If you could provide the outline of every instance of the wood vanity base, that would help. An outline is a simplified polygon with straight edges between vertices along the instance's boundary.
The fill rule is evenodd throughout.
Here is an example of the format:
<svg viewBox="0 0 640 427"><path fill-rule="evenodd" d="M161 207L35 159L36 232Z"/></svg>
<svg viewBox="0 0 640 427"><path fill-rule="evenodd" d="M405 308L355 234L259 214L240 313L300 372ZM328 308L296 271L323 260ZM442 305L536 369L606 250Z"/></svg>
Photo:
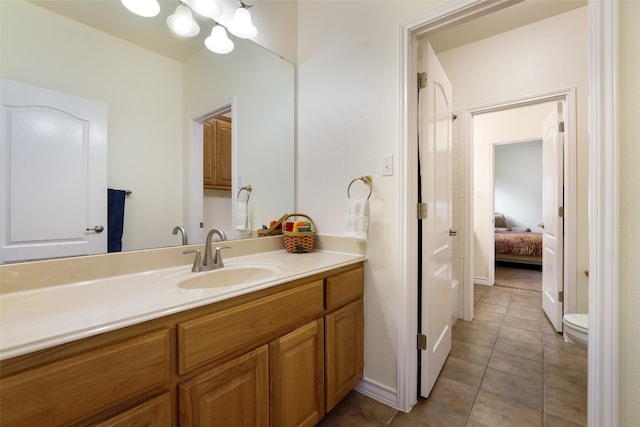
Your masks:
<svg viewBox="0 0 640 427"><path fill-rule="evenodd" d="M44 425L51 426L87 425L114 426L313 426L349 392L363 376L363 265L359 263L209 305L6 360L0 362L0 423L3 427Z"/></svg>

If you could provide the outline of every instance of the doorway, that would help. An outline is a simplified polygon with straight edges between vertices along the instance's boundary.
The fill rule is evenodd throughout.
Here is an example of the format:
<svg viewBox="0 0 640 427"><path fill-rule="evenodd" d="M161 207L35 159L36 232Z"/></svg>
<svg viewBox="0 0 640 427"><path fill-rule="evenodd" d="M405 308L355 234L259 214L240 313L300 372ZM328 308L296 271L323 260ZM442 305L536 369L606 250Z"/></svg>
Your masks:
<svg viewBox="0 0 640 427"><path fill-rule="evenodd" d="M617 209L603 211L600 204L606 199L605 194L597 190L616 188L614 152L617 139L615 131L615 118L604 108L617 99L615 82L616 63L607 60L615 49L617 29L615 22L617 7L613 4L602 4L598 2L589 2L590 33L588 50L592 59L589 64L589 97L588 104L589 114L593 119L589 124L590 133L589 150L591 160L590 177L591 184L589 205L593 214L589 228L589 234L592 240L604 244L603 249L594 246L589 256L591 272L589 282L589 292L599 298L589 300L590 312L601 313L602 317L590 318L590 330L597 324L599 330L617 337L617 327L609 319L614 308L616 288L613 271L603 263L602 251L614 246L611 238L596 231L604 229L615 231L604 219L614 220ZM490 13L505 6L503 2L462 2L455 5L446 5L435 11L405 23L401 27L402 46L401 57L401 155L404 171L401 188L404 199L402 205L403 231L401 244L403 267L398 279L407 284L400 302L399 335L398 406L407 411L415 400L415 373L410 372L415 364L415 354L412 350L415 344L415 312L411 309L416 299L409 285L415 283L415 262L411 254L415 232L412 222L415 217L415 205L411 195L415 193L416 166L408 155L413 152L416 142L411 130L416 129L415 116L416 95L411 91L415 87L416 61L412 54L416 48L416 40L449 26ZM615 418L613 411L617 397L615 393L617 381L615 365L617 346L598 346L599 333L590 334L590 359L589 374L593 381L602 385L600 391L593 388L589 389L590 420L611 420ZM607 288L601 286L603 277L612 278ZM466 112L461 121L466 123L470 118L470 112ZM592 358L591 349L601 356ZM465 267L465 281L470 274ZM599 271L596 278L593 273L594 267ZM470 165L469 155L465 160L466 165ZM473 255L473 247L465 249ZM614 147L604 142L613 141Z"/></svg>
<svg viewBox="0 0 640 427"><path fill-rule="evenodd" d="M563 148L564 152L562 168L564 172L564 178L556 177L560 182L564 182L564 241L575 242L577 238L577 169L576 88L570 88L492 104L467 111L468 137L466 148L473 158L473 163L469 165L473 172L469 193L475 196L466 200L468 212L472 212L474 233L465 234L467 248L474 248L470 258L473 270L472 281L492 285L494 281L495 246L494 241L494 223L495 215L493 190L495 160L493 156L493 148L496 136L491 131L483 130L495 128L495 122L516 121L518 116L531 117L529 134L537 129L537 135L542 135L542 124L550 109L557 103L561 103L565 106L563 115L565 123ZM571 247L563 251L561 282L565 284L564 292L565 312L576 312L576 249ZM464 286L464 319L469 320L473 318L474 286ZM492 113L497 120L486 120ZM518 126L523 128L527 119Z"/></svg>
<svg viewBox="0 0 640 427"><path fill-rule="evenodd" d="M542 230L541 225L542 209L542 140L537 138L530 140L497 142L493 144L493 190L494 232L495 262L489 267L493 266L494 286L501 286L541 292L542 278L541 274L542 264Z"/></svg>
<svg viewBox="0 0 640 427"><path fill-rule="evenodd" d="M235 97L218 105L210 107L189 119L188 175L187 204L187 225L191 243L203 243L206 230L214 227L226 230L231 230L231 220L233 216L233 208L236 196L233 190L203 190L204 164L204 135L206 122L219 117L227 117L231 123L231 134L236 133L234 128L236 121L234 115ZM234 159L236 158L234 145L231 143L231 171L235 169ZM211 218L217 218L215 224L211 222Z"/></svg>

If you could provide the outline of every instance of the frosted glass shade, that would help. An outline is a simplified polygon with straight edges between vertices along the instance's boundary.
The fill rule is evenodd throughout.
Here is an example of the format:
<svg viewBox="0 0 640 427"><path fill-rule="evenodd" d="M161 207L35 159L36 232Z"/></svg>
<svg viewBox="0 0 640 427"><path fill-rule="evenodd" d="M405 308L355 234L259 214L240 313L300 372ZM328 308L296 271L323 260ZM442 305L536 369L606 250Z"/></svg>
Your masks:
<svg viewBox="0 0 640 427"><path fill-rule="evenodd" d="M215 53L221 54L225 54L230 52L234 49L234 44L228 37L225 29L221 25L216 25L212 30L210 36L205 39L205 46L211 51Z"/></svg>
<svg viewBox="0 0 640 427"><path fill-rule="evenodd" d="M239 7L236 11L234 17L232 21L228 27L229 31L234 35L240 38L254 38L257 34L257 29L252 23L251 17L249 11L244 7Z"/></svg>
<svg viewBox="0 0 640 427"><path fill-rule="evenodd" d="M213 19L219 18L222 14L222 9L218 2L214 0L189 0L188 4L192 9L196 13L204 17L207 17Z"/></svg>
<svg viewBox="0 0 640 427"><path fill-rule="evenodd" d="M181 4L176 7L175 13L167 18L167 25L175 34L184 37L192 37L198 34L200 30L199 26L193 18L192 12L186 5Z"/></svg>
<svg viewBox="0 0 640 427"><path fill-rule="evenodd" d="M137 15L145 17L153 17L157 15L160 10L160 6L157 0L121 0L121 2L128 10Z"/></svg>

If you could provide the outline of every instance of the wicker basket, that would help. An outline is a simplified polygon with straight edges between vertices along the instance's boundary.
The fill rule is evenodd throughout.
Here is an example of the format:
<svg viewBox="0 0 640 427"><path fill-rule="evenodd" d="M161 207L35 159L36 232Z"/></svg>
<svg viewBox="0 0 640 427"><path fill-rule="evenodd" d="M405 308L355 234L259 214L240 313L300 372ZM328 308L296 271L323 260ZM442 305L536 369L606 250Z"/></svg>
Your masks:
<svg viewBox="0 0 640 427"><path fill-rule="evenodd" d="M312 223L311 231L301 232L286 231L286 228L283 232L284 240L284 244L288 253L311 253L313 250L315 239L316 229L314 221L308 216L304 214L289 214L284 220L282 224L286 226L287 219L291 217L303 217L308 219Z"/></svg>

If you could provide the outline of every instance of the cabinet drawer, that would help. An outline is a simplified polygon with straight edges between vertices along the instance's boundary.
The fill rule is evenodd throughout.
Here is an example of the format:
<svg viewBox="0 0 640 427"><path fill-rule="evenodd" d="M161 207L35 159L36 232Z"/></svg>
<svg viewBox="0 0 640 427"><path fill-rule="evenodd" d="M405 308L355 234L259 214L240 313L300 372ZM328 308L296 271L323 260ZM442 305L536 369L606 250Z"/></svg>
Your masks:
<svg viewBox="0 0 640 427"><path fill-rule="evenodd" d="M2 426L21 425L68 425L112 407L145 392L158 388L168 388L170 372L169 329L164 329L104 347L7 377L0 382L2 415Z"/></svg>
<svg viewBox="0 0 640 427"><path fill-rule="evenodd" d="M319 280L301 286L196 319L178 324L178 351L179 373L183 374L194 368L215 360L231 352L250 349L254 343L285 330L288 326L323 314L323 282Z"/></svg>
<svg viewBox="0 0 640 427"><path fill-rule="evenodd" d="M327 310L332 310L340 307L352 301L362 297L364 289L364 281L363 268L361 267L326 278L326 291L325 302Z"/></svg>

